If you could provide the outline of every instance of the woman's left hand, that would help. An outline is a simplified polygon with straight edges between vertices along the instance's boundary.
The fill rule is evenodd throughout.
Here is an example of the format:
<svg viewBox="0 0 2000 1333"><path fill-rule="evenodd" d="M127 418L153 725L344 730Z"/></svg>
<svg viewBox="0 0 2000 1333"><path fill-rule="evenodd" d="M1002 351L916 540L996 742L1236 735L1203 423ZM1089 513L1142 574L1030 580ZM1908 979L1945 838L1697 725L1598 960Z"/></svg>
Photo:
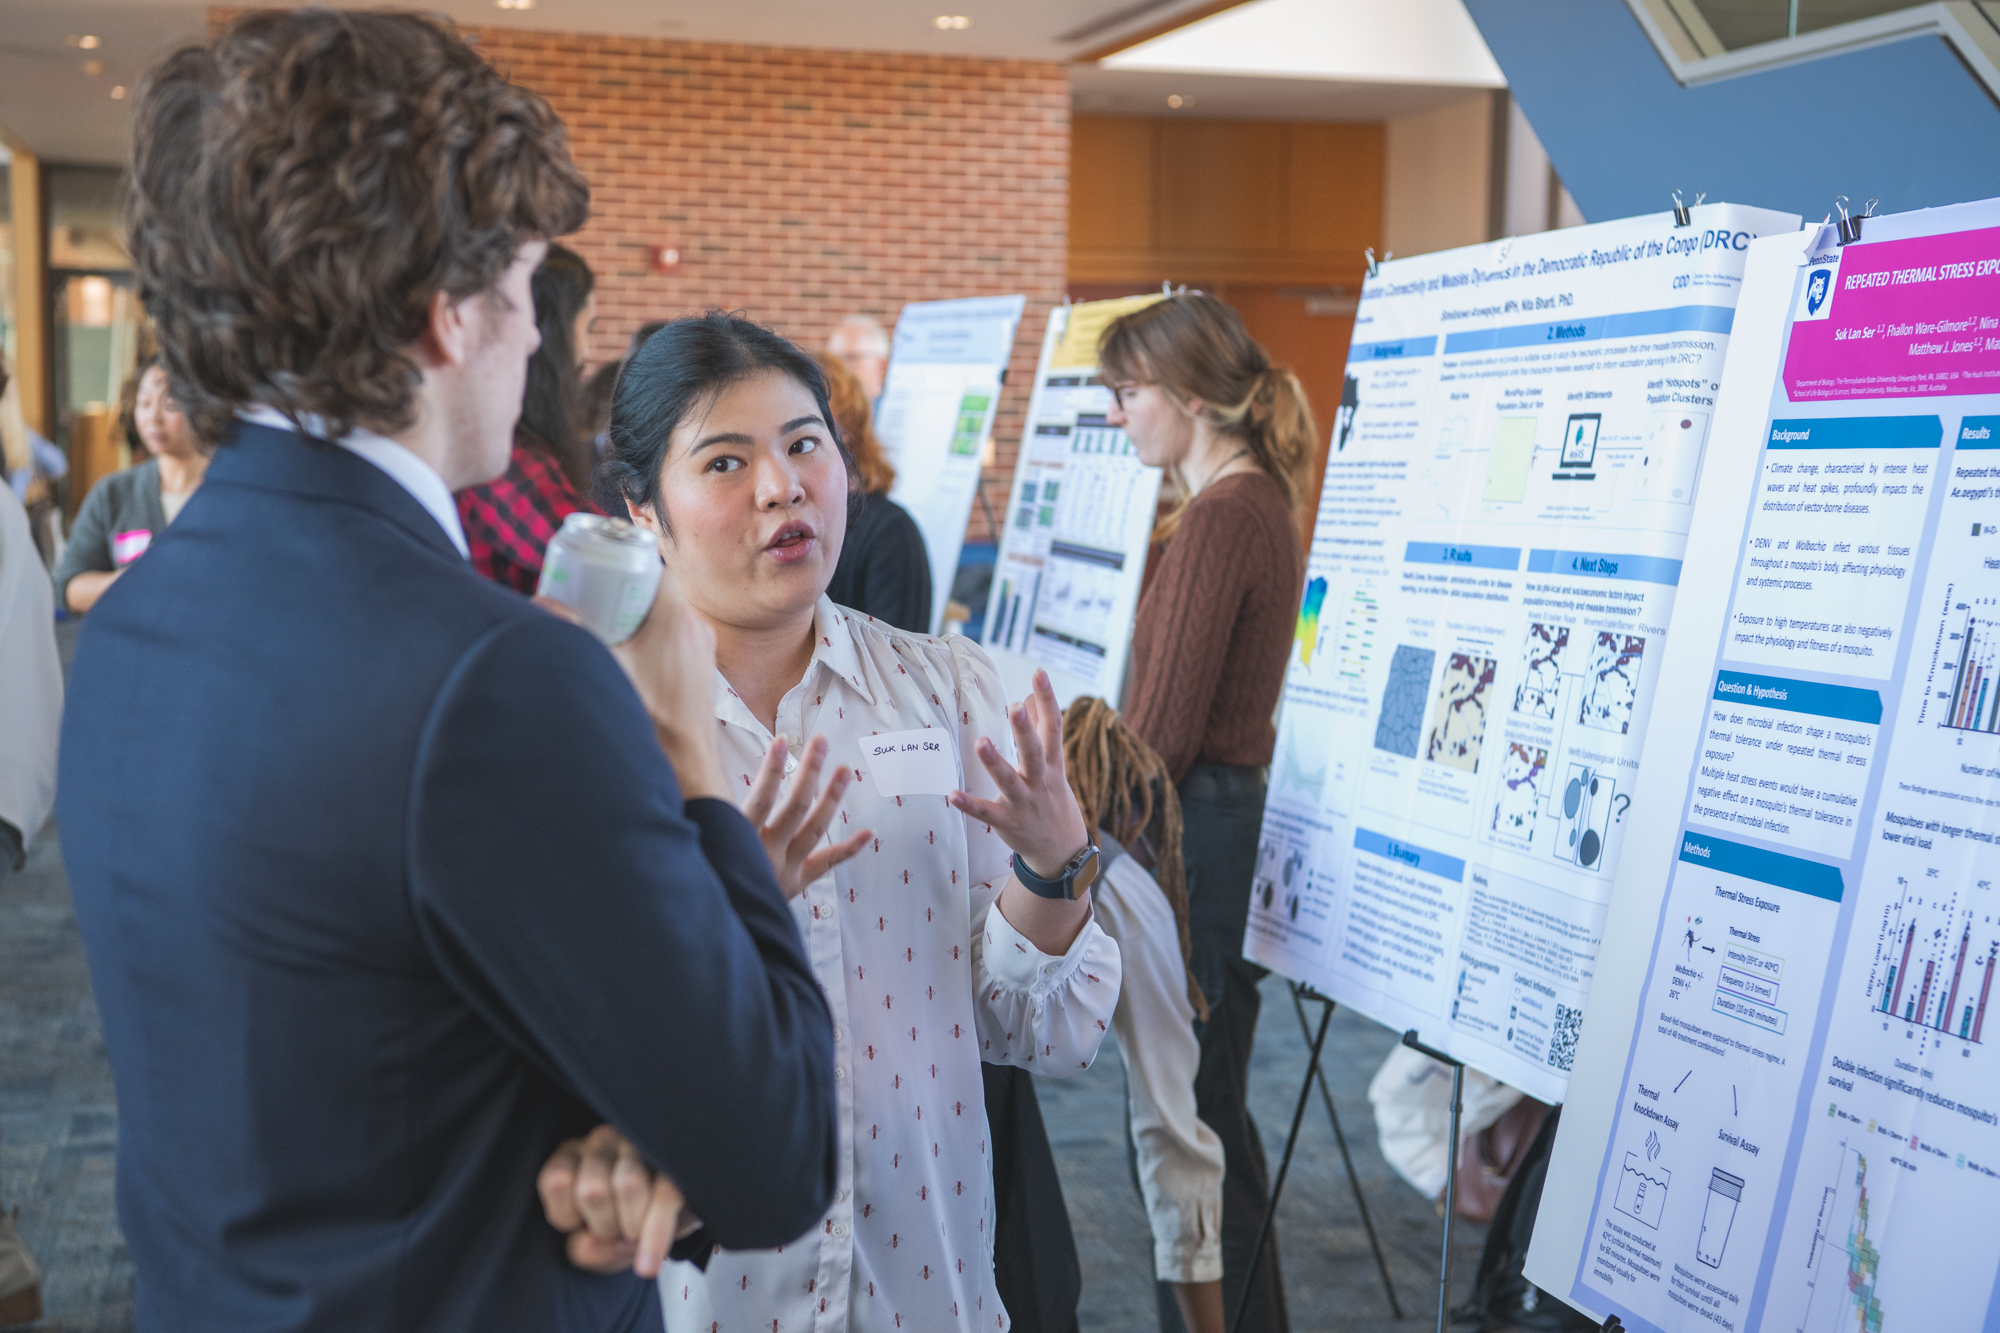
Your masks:
<svg viewBox="0 0 2000 1333"><path fill-rule="evenodd" d="M974 751L996 785L997 799L980 801L961 790L949 797L952 807L992 828L1038 877L1057 879L1070 860L1087 845L1091 837L1065 772L1061 713L1047 671L1037 671L1029 700L1008 709L1020 760L1019 767L1009 764L990 737L980 737Z"/></svg>

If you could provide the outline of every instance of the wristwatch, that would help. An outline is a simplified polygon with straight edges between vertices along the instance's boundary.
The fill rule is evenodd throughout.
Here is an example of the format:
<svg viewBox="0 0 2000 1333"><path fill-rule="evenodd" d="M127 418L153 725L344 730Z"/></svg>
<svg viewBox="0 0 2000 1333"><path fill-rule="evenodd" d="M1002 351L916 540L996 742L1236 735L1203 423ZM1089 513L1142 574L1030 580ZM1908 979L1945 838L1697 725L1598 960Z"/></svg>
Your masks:
<svg viewBox="0 0 2000 1333"><path fill-rule="evenodd" d="M1057 878L1045 879L1029 869L1018 853L1013 854L1012 865L1014 875L1029 891L1044 898L1073 901L1084 896L1096 879L1100 868L1099 847L1093 842L1087 842L1081 851L1071 858Z"/></svg>

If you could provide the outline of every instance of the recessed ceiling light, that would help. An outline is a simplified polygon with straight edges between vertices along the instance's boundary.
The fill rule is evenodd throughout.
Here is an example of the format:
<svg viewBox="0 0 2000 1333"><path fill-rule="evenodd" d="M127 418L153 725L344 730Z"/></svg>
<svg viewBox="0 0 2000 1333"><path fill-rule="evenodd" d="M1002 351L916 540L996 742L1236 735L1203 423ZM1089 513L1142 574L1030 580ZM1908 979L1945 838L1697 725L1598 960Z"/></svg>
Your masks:
<svg viewBox="0 0 2000 1333"><path fill-rule="evenodd" d="M88 76L95 77L101 75L105 68L103 62L93 60L84 62L82 68L84 73Z"/></svg>
<svg viewBox="0 0 2000 1333"><path fill-rule="evenodd" d="M1177 94L1170 94L1166 100L1169 107L1175 109L1180 109L1186 107L1192 107L1195 103L1196 99L1192 96Z"/></svg>
<svg viewBox="0 0 2000 1333"><path fill-rule="evenodd" d="M87 50L96 49L100 44L100 38L95 35L73 35L66 37L66 45Z"/></svg>
<svg viewBox="0 0 2000 1333"><path fill-rule="evenodd" d="M125 86L121 85L116 85L110 91L110 95L113 100L123 100L127 94L127 90Z"/></svg>
<svg viewBox="0 0 2000 1333"><path fill-rule="evenodd" d="M960 15L939 15L934 20L935 27L941 30L963 30L971 26L972 22L970 16Z"/></svg>
<svg viewBox="0 0 2000 1333"><path fill-rule="evenodd" d="M505 10L527 10L533 8L535 0L495 0L496 7Z"/></svg>

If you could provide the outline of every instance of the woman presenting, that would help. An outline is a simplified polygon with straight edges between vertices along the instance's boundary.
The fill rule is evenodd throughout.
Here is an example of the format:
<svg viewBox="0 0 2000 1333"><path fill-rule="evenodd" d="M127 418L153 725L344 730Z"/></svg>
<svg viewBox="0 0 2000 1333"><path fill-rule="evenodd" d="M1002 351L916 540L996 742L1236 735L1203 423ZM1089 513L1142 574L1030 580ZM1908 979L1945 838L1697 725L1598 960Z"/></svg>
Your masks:
<svg viewBox="0 0 2000 1333"><path fill-rule="evenodd" d="M1196 1109L1224 1147L1223 1280L1219 1289L1175 1295L1162 1283L1162 1326L1172 1330L1191 1295L1207 1308L1197 1322L1216 1327L1225 1306L1232 1314L1250 1276L1245 1271L1269 1192L1263 1148L1245 1102L1263 970L1241 958L1269 764L1275 745L1274 714L1284 678L1303 570L1299 536L1315 433L1309 406L1293 374L1273 365L1230 306L1207 294L1185 292L1126 315L1107 327L1099 349L1103 376L1116 397L1109 421L1125 429L1142 461L1168 470L1181 498L1160 522L1136 619L1126 723L1160 754L1181 795L1193 970L1211 1011L1201 1029ZM1288 1327L1273 1236L1254 1275L1245 1327L1267 1333Z"/></svg>
<svg viewBox="0 0 2000 1333"><path fill-rule="evenodd" d="M162 534L203 481L210 453L197 437L172 393L165 367L155 355L138 368L134 418L139 436L151 456L98 482L87 495L53 577L58 602L75 615L88 612L122 574Z"/></svg>
<svg viewBox="0 0 2000 1333"><path fill-rule="evenodd" d="M1065 776L1060 715L1045 675L1026 704L1008 709L991 663L973 643L887 628L826 599L847 526L851 476L820 372L808 354L739 317L715 314L676 322L649 339L622 371L613 407L609 468L635 521L656 532L669 576L716 635L722 758L756 825L770 819L781 775L793 779L787 809L802 810L828 757L840 771L797 838L766 838L834 1018L841 1138L834 1208L816 1229L778 1251L716 1253L704 1269L669 1262L659 1275L667 1328L1006 1330L1010 1323L993 1286L990 1145L979 1070L982 1059L1061 1076L1089 1067L1118 1000L1118 949L1093 921L1088 891L1098 854ZM617 1239L621 1220L581 1201L599 1194L579 1178L607 1158L601 1141L560 1153L542 1182L552 1221ZM894 740L923 757L902 770L869 754ZM781 810L773 827L798 824Z"/></svg>

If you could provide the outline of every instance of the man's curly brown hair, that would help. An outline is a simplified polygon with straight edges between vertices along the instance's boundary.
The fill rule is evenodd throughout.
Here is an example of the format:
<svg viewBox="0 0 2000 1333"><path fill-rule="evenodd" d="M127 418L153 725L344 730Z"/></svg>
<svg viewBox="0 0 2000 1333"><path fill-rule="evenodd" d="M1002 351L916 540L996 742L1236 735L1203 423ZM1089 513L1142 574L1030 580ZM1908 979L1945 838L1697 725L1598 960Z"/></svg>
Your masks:
<svg viewBox="0 0 2000 1333"><path fill-rule="evenodd" d="M588 216L588 187L571 159L563 125L540 95L508 81L442 22L420 15L304 9L245 13L228 23L210 46L181 49L150 73L136 105L129 238L143 301L154 321L176 394L201 437L218 442L238 406L261 401L293 416L318 415L335 439L361 424L388 433L410 426L419 371L404 350L423 333L434 293L461 299L493 289L524 243L574 232Z"/></svg>

